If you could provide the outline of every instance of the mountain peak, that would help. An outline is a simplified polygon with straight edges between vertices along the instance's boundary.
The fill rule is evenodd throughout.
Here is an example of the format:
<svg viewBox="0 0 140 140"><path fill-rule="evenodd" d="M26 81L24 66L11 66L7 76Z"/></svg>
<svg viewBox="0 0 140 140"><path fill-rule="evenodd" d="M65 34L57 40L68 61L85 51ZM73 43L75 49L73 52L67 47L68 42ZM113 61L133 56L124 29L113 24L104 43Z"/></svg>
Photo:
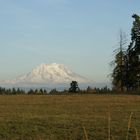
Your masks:
<svg viewBox="0 0 140 140"><path fill-rule="evenodd" d="M90 81L86 78L77 74L70 70L63 64L58 64L56 63L48 64L43 63L39 65L30 72L24 75L18 77L12 80L8 80L7 83L10 84L16 84L20 85L24 84L67 84L74 80L78 82L79 83L86 83Z"/></svg>

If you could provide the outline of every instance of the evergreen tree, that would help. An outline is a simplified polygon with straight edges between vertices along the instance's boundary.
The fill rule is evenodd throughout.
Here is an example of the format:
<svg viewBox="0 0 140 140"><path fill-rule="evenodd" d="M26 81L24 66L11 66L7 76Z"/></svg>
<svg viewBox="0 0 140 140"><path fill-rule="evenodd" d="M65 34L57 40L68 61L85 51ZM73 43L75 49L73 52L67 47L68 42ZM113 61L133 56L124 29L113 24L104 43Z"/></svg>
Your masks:
<svg viewBox="0 0 140 140"><path fill-rule="evenodd" d="M139 88L140 88L140 18L138 15L134 14L132 17L134 18L133 26L131 30L131 40L130 45L129 45L127 50L125 51L123 51L123 47L124 43L121 34L120 35L120 48L115 57L115 67L113 71L112 78L113 76L113 84L116 89L120 89L122 92L125 87L128 90L135 90Z"/></svg>
<svg viewBox="0 0 140 140"><path fill-rule="evenodd" d="M126 63L127 61L126 56L126 52L124 48L124 47L126 43L126 41L124 33L121 30L120 32L119 45L119 49L117 49L117 53L115 54L115 58L114 65L115 65L112 75L113 80L112 81L113 87L116 91L117 90L123 91L125 87L126 79Z"/></svg>
<svg viewBox="0 0 140 140"><path fill-rule="evenodd" d="M135 90L140 87L140 17L138 15L134 14L132 17L134 18L133 26L131 32L131 42L129 46L128 45L127 56L128 62L127 67L128 65L127 70L127 84L128 90Z"/></svg>
<svg viewBox="0 0 140 140"><path fill-rule="evenodd" d="M78 82L76 81L72 81L70 85L69 92L76 92L80 91L79 87L78 86Z"/></svg>

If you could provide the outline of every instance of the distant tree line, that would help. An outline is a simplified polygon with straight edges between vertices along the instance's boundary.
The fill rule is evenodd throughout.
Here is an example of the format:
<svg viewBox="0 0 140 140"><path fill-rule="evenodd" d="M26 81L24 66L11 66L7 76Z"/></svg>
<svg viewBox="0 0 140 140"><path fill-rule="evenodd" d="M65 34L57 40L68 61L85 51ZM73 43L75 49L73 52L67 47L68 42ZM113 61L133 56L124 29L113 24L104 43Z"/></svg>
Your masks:
<svg viewBox="0 0 140 140"><path fill-rule="evenodd" d="M133 25L131 31L131 41L125 50L126 39L125 41L123 34L121 32L120 35L119 49L117 52L115 56L115 64L112 75L112 80L113 88L114 90L125 91L135 91L140 89L140 17L137 15L135 14L131 17L134 18Z"/></svg>
<svg viewBox="0 0 140 140"><path fill-rule="evenodd" d="M19 88L14 88L10 89L9 87L9 89L0 87L0 95L63 95L64 93L64 95L68 94L66 95L75 94L88 94L103 93L108 93L113 91L106 86L102 88L92 88L88 86L87 89L83 90L82 90L78 87L78 83L77 81L73 81L70 83L70 87L69 90L64 89L63 91L59 91L55 88L49 91L49 92L46 90L41 88L39 89L31 89L27 91L23 90Z"/></svg>
<svg viewBox="0 0 140 140"><path fill-rule="evenodd" d="M26 91L22 89L18 88L17 89L15 88L11 88L13 89L9 88L9 89L0 87L0 95L16 95L29 94L29 95L32 94L40 95L43 94L47 94L47 91L44 89L34 89L36 90L31 89L28 91Z"/></svg>

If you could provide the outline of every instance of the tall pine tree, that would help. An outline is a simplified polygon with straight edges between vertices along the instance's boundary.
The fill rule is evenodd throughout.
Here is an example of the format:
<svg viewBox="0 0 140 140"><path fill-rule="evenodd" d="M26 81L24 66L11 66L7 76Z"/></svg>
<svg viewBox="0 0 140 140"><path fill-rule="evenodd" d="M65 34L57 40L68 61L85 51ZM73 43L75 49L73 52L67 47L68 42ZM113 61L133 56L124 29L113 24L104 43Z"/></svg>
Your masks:
<svg viewBox="0 0 140 140"><path fill-rule="evenodd" d="M127 69L127 84L128 90L135 90L139 88L140 86L140 17L138 15L134 14L132 17L134 18L133 26L131 30L131 42L129 46L128 45L127 56L128 63L127 66L128 66Z"/></svg>
<svg viewBox="0 0 140 140"><path fill-rule="evenodd" d="M115 59L114 64L115 62L115 67L112 74L113 82L112 80L113 87L116 91L117 90L123 91L125 87L126 71L126 53L124 49L124 47L126 43L126 39L124 34L121 30L120 32L119 43L119 49L117 49L117 53L115 55Z"/></svg>

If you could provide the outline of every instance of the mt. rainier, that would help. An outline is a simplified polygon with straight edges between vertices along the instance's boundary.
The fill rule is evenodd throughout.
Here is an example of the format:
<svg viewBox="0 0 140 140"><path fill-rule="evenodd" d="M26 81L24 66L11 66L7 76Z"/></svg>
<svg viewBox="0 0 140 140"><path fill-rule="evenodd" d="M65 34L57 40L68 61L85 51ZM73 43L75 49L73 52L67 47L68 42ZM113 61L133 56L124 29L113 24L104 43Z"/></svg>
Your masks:
<svg viewBox="0 0 140 140"><path fill-rule="evenodd" d="M10 80L5 81L5 84L23 85L36 84L68 84L72 81L74 80L78 82L79 83L85 83L89 82L89 80L75 73L68 69L65 65L61 64L58 64L55 63L51 64L42 64L38 66L29 73L18 77L16 79Z"/></svg>

